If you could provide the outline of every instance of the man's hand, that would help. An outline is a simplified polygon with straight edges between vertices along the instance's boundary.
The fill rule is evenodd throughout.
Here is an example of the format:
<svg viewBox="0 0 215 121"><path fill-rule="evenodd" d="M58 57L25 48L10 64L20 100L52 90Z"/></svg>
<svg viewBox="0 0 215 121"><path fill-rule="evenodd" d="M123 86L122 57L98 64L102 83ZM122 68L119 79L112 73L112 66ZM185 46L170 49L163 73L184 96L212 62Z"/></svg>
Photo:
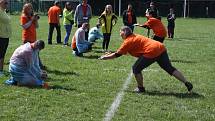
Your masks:
<svg viewBox="0 0 215 121"><path fill-rule="evenodd" d="M100 60L104 60L108 58L112 53L110 52L105 52L105 55L100 56L98 59Z"/></svg>

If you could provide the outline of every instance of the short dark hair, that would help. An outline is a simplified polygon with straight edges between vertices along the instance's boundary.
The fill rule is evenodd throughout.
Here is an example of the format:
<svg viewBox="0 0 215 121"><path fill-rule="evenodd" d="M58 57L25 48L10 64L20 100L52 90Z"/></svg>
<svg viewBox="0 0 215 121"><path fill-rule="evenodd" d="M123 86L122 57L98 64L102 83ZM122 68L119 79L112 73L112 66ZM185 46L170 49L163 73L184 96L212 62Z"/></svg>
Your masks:
<svg viewBox="0 0 215 121"><path fill-rule="evenodd" d="M122 26L120 30L124 32L126 37L132 34L133 34L133 33L130 27L126 26Z"/></svg>
<svg viewBox="0 0 215 121"><path fill-rule="evenodd" d="M89 27L90 25L90 24L86 22L82 24L82 27Z"/></svg>
<svg viewBox="0 0 215 121"><path fill-rule="evenodd" d="M156 11L152 10L149 10L149 15L150 15L155 18L157 17Z"/></svg>
<svg viewBox="0 0 215 121"><path fill-rule="evenodd" d="M60 1L56 0L55 0L54 5L59 5L60 3Z"/></svg>
<svg viewBox="0 0 215 121"><path fill-rule="evenodd" d="M38 40L35 42L35 46L39 48L40 50L45 48L45 44L43 40Z"/></svg>

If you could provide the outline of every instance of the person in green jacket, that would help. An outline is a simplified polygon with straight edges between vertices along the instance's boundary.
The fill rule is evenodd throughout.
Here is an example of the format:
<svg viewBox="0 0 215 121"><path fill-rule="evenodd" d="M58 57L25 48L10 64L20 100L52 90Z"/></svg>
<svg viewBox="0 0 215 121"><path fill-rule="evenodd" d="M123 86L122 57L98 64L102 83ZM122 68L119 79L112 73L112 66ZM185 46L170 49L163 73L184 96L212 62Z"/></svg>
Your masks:
<svg viewBox="0 0 215 121"><path fill-rule="evenodd" d="M115 25L117 21L117 17L112 11L112 6L110 5L106 5L104 12L103 12L99 18L99 22L102 27L103 38L104 36L102 47L104 52L109 50L108 49L108 48L110 40L112 29L114 25Z"/></svg>
<svg viewBox="0 0 215 121"><path fill-rule="evenodd" d="M4 75L3 73L4 59L8 46L9 42L9 38L11 37L12 33L11 19L9 15L7 13L6 15L6 10L8 7L9 1L7 0L0 0L0 77Z"/></svg>
<svg viewBox="0 0 215 121"><path fill-rule="evenodd" d="M66 2L65 7L63 11L63 15L64 19L63 20L63 24L65 28L66 32L66 34L64 38L64 45L67 46L68 46L68 42L70 34L72 29L72 25L74 24L73 15L74 17L74 12L72 8L72 6L70 2Z"/></svg>

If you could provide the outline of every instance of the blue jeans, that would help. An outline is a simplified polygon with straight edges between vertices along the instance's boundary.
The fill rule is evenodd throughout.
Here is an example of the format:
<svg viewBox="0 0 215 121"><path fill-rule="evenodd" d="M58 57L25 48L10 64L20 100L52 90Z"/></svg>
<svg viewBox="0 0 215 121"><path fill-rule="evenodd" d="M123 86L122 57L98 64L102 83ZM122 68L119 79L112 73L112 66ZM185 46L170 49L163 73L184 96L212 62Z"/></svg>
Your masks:
<svg viewBox="0 0 215 121"><path fill-rule="evenodd" d="M64 43L65 45L68 44L69 37L71 32L72 26L73 25L64 25L64 26L66 30L66 34L64 38Z"/></svg>

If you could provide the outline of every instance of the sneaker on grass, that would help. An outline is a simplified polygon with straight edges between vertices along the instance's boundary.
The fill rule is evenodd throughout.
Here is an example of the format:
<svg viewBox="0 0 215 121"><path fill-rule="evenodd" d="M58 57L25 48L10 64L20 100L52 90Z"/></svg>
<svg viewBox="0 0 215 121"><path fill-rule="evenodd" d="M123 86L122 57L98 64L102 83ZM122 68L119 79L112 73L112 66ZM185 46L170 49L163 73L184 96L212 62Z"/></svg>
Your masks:
<svg viewBox="0 0 215 121"><path fill-rule="evenodd" d="M145 87L138 87L134 89L134 92L137 93L141 93L145 92Z"/></svg>

